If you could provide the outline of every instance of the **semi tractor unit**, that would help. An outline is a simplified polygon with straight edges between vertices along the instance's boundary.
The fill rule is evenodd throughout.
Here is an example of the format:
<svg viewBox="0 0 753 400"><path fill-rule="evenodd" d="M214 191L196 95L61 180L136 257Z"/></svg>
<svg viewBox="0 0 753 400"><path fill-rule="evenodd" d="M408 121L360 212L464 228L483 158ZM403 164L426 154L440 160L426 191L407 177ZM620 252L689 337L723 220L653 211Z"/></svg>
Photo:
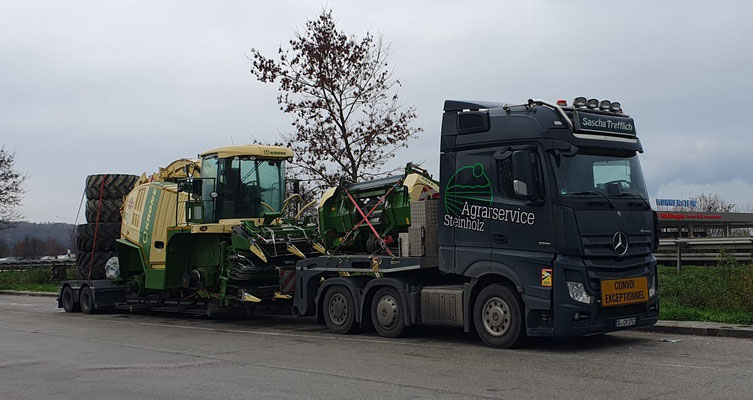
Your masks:
<svg viewBox="0 0 753 400"><path fill-rule="evenodd" d="M326 191L318 203L318 224L298 218L282 218L279 210L285 209L283 162L293 154L285 149L267 148L275 157L252 156L254 163L276 168L274 184L259 178L250 193L241 197L223 174L249 155L227 150L202 153L201 178L186 178L175 184L153 183L137 186L124 203L123 237L118 240L119 277L108 281L80 280L61 284L59 304L67 310L85 306L93 310L149 302L190 308L289 301L293 316L313 316L337 334L372 328L385 337L401 337L410 327L420 325L454 326L477 333L488 346L506 348L521 345L527 336L563 336L590 335L654 324L658 319L659 301L654 250L658 244L656 214L651 210L638 156L643 150L632 118L623 112L620 103L579 97L571 105L531 100L522 104L446 100L440 139L440 180L435 182L426 171L409 164L402 175L366 182L346 182ZM155 211L153 205L167 199L164 211ZM100 301L96 285L102 285L105 300ZM165 222L151 230L149 219ZM230 174L245 182L247 172ZM237 211L225 215L228 206Z"/></svg>

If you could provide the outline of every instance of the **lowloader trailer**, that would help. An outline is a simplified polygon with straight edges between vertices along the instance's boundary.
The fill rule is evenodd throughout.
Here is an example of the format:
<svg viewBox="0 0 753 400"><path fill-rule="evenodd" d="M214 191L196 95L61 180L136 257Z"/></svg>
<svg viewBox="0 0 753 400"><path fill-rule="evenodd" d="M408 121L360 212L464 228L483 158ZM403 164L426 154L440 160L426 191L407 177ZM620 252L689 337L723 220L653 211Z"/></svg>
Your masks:
<svg viewBox="0 0 753 400"><path fill-rule="evenodd" d="M164 290L149 289L155 303L182 302L181 308L200 298L221 308L244 302L248 294L261 302L291 299L293 316L314 316L333 332L345 334L372 327L383 337L398 337L417 324L453 326L476 332L486 345L502 348L521 346L529 336L567 336L590 335L654 324L658 319L659 299L654 251L658 243L656 215L651 209L637 154L643 151L632 117L623 113L620 103L577 97L570 107L563 100L553 104L532 100L520 105L485 102L445 101L440 144L440 181L434 181L424 171L407 168L405 174L379 181L342 184L325 192L318 205L318 229L305 235L314 251L261 263L259 259L284 248L285 235L274 236L276 245L248 255L247 260L276 269L283 281L264 295L253 285L222 285L223 265L216 272L193 275L198 284L173 286L173 296L165 296ZM204 248L224 247L218 254L243 251L254 242L238 242L232 236ZM69 286L68 303L83 308L84 288ZM194 187L193 201L215 201L221 193L203 198ZM65 284L61 285L60 305L67 310ZM194 262L188 261L182 267L190 280ZM192 232L203 225L186 220ZM279 221L281 225L296 226L300 221ZM202 268L218 264L207 257ZM235 233L237 224L224 229ZM204 289L206 295L190 297ZM177 257L192 260L199 255ZM106 284L121 286L116 279Z"/></svg>

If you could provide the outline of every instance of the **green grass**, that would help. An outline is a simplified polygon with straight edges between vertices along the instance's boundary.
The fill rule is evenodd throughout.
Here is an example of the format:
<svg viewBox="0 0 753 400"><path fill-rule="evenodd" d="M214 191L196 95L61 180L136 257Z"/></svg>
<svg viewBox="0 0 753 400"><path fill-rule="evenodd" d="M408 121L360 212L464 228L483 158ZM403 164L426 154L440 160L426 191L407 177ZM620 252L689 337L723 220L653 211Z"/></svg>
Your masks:
<svg viewBox="0 0 753 400"><path fill-rule="evenodd" d="M57 292L58 286L56 282L52 280L50 268L32 268L26 271L12 271L14 272L4 271L0 272L0 290L18 290L29 291L52 292Z"/></svg>
<svg viewBox="0 0 753 400"><path fill-rule="evenodd" d="M677 273L674 267L659 266L659 287L661 296L660 311L660 319L667 320L717 322L735 324L753 324L753 265L745 265L728 263L715 266L683 266L681 274Z"/></svg>

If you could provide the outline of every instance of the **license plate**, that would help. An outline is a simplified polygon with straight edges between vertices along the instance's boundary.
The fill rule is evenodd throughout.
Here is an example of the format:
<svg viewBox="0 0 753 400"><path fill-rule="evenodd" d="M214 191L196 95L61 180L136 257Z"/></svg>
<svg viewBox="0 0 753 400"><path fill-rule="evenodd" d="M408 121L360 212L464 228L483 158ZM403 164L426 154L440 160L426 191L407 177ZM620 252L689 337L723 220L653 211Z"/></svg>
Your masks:
<svg viewBox="0 0 753 400"><path fill-rule="evenodd" d="M605 280L601 281L601 303L602 307L606 307L640 303L648 301L648 290L647 277L639 277L635 278L629 278L609 280Z"/></svg>
<svg viewBox="0 0 753 400"><path fill-rule="evenodd" d="M629 318L625 318L617 319L615 322L615 326L616 328L627 327L635 325L637 322L637 318L635 317L631 317Z"/></svg>

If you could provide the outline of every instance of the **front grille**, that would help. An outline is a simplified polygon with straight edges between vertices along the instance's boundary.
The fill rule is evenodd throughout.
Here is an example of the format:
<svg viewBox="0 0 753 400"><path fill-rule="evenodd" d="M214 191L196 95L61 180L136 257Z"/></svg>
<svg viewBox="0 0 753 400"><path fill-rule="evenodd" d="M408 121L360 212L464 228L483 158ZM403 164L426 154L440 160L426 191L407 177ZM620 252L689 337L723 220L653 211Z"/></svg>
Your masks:
<svg viewBox="0 0 753 400"><path fill-rule="evenodd" d="M620 258L613 252L613 235L592 235L588 236L583 236L582 239L584 253L584 257L588 259L601 259ZM629 244L627 252L623 257L626 258L645 256L651 253L653 243L651 234L632 234L628 236Z"/></svg>
<svg viewBox="0 0 753 400"><path fill-rule="evenodd" d="M613 235L601 235L583 236L582 240L584 248L584 263L587 267L589 282L592 290L599 294L601 280L645 276L649 274L650 257L652 246L652 238L650 234L633 234L628 236L630 245L625 255L621 257L616 255L612 249L612 243Z"/></svg>

